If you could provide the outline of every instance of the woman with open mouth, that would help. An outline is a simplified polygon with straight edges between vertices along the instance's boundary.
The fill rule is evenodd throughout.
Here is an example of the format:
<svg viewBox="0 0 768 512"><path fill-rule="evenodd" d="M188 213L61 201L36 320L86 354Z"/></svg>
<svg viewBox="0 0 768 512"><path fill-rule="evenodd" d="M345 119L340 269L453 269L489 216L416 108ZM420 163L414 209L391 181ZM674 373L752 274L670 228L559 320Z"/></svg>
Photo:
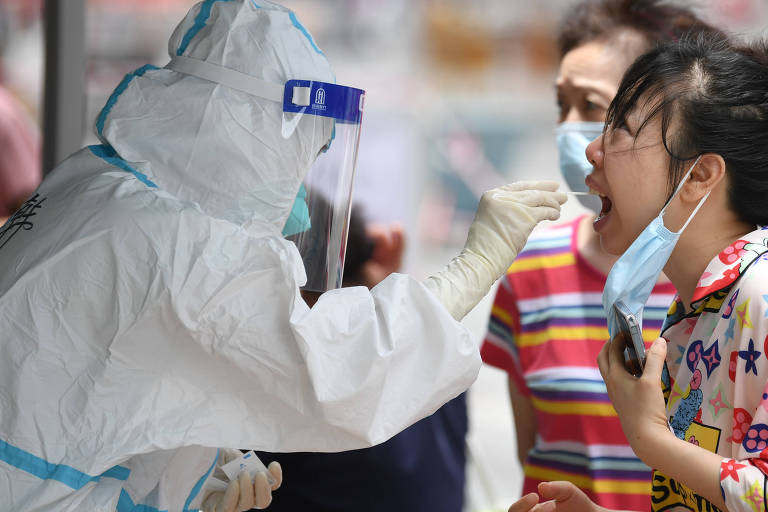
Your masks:
<svg viewBox="0 0 768 512"><path fill-rule="evenodd" d="M661 46L638 59L628 70L608 111L606 132L586 149L594 168L586 183L601 196L602 209L593 226L607 252L621 255L608 277L602 303L608 308L616 296L638 304L640 315L651 286L662 269L678 290L659 338L648 351L644 371L638 379L626 370L619 338L605 344L597 360L624 431L636 454L654 470L651 510L738 511L766 510L768 475L768 229L759 227L768 224L768 44L737 48L722 37L700 36ZM541 483L538 495L528 494L510 508L510 512L557 510L602 510L572 485L564 482Z"/></svg>

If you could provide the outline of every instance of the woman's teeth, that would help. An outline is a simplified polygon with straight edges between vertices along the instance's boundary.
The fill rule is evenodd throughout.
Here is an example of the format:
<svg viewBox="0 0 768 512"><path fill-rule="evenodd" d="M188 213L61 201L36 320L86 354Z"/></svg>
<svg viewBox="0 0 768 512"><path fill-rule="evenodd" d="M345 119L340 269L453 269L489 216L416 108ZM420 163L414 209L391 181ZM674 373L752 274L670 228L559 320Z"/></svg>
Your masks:
<svg viewBox="0 0 768 512"><path fill-rule="evenodd" d="M606 215L609 213L612 207L612 203L610 199L606 196L601 195L599 196L602 201L602 207L600 212L596 220L597 221L601 220Z"/></svg>

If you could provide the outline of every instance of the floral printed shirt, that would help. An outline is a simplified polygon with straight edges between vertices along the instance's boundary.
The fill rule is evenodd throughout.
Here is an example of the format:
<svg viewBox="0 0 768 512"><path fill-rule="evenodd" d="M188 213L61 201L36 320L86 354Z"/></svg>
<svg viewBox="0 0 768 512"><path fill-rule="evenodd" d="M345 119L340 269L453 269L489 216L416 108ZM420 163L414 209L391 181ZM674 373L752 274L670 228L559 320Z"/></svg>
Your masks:
<svg viewBox="0 0 768 512"><path fill-rule="evenodd" d="M661 335L668 340L666 387L667 415L675 436L723 456L720 472L721 490L729 512L767 510L766 491L768 484L768 317L768 227L750 233L728 247L709 263L693 295L692 312L685 314L678 298L670 309ZM708 501L685 486L656 471L653 476L652 507L653 511L672 510L713 511L719 510Z"/></svg>

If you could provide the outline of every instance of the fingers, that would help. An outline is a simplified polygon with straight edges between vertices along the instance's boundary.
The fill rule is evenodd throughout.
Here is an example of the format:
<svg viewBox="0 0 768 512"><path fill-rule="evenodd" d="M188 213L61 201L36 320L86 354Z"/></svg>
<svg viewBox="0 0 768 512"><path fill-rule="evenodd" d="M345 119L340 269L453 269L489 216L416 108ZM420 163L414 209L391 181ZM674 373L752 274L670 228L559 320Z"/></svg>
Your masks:
<svg viewBox="0 0 768 512"><path fill-rule="evenodd" d="M521 182L503 186L487 191L482 195L478 211L485 210L497 211L513 205L518 207L509 211L519 211L519 206L529 207L526 213L538 222L545 220L555 220L559 218L560 206L567 201L567 194L553 190L558 186L553 182ZM546 188L530 188L529 186L541 185Z"/></svg>
<svg viewBox="0 0 768 512"><path fill-rule="evenodd" d="M272 490L279 488L282 482L282 470L280 464L275 461L269 464L268 470L275 482L270 488L267 473L263 472L257 472L252 481L248 471L241 472L237 478L229 483L225 491L210 493L204 500L202 506L203 512L241 512L253 509L266 509L272 502Z"/></svg>
<svg viewBox="0 0 768 512"><path fill-rule="evenodd" d="M606 382L610 368L609 357L608 353L609 353L611 342L607 340L599 352L597 359L598 365L600 372L601 376Z"/></svg>
<svg viewBox="0 0 768 512"><path fill-rule="evenodd" d="M212 492L207 495L203 501L201 508L202 512L217 512L217 506L219 502L224 495L224 492Z"/></svg>
<svg viewBox="0 0 768 512"><path fill-rule="evenodd" d="M543 207L537 208L534 216L539 222L545 220L549 220L553 221L559 219L561 212L559 208Z"/></svg>
<svg viewBox="0 0 768 512"><path fill-rule="evenodd" d="M530 191L532 192L524 193L526 199L519 201L531 207L547 207L556 209L559 211L562 204L566 202L568 197L565 193L559 192Z"/></svg>
<svg viewBox="0 0 768 512"><path fill-rule="evenodd" d="M538 486L538 490L542 498L549 500L554 500L557 502L561 502L573 498L575 494L582 492L572 483L567 481L553 481L551 482L541 482Z"/></svg>
<svg viewBox="0 0 768 512"><path fill-rule="evenodd" d="M559 183L549 180L532 180L528 181L525 180L511 183L504 185L500 188L512 191L533 190L556 191L559 187Z"/></svg>
<svg viewBox="0 0 768 512"><path fill-rule="evenodd" d="M559 205L563 205L568 200L568 196L566 193L562 192L555 192L554 191L553 196L557 201Z"/></svg>
<svg viewBox="0 0 768 512"><path fill-rule="evenodd" d="M238 458L244 454L240 451L235 449L223 448L220 451L220 457L222 461L222 466Z"/></svg>
<svg viewBox="0 0 768 512"><path fill-rule="evenodd" d="M228 485L222 497L212 510L214 512L235 512L240 493L239 484L239 480L233 480Z"/></svg>
<svg viewBox="0 0 768 512"><path fill-rule="evenodd" d="M654 382L658 382L661 378L662 372L667 350L666 342L663 338L659 338L653 342L653 343L646 353L646 360L642 378L651 380Z"/></svg>
<svg viewBox="0 0 768 512"><path fill-rule="evenodd" d="M625 372L624 357L623 352L625 345L623 334L619 333L610 341L606 342L598 355L598 364L602 378L607 384L610 378L609 374L617 368Z"/></svg>
<svg viewBox="0 0 768 512"><path fill-rule="evenodd" d="M488 199L500 202L507 202L522 204L530 207L545 206L558 209L567 199L567 195L562 192L557 192L538 190L509 191L502 188L498 188L487 192L483 195Z"/></svg>
<svg viewBox="0 0 768 512"><path fill-rule="evenodd" d="M620 364L622 369L624 368L624 351L627 345L628 341L625 337L629 338L629 334L619 333L613 339L608 348L609 364L613 369L614 365Z"/></svg>
<svg viewBox="0 0 768 512"><path fill-rule="evenodd" d="M281 465L277 461L273 461L268 465L268 469L274 479L274 483L271 488L273 491L278 489L281 485L283 477Z"/></svg>
<svg viewBox="0 0 768 512"><path fill-rule="evenodd" d="M263 472L258 472L254 477L253 491L255 495L255 502L252 506L257 509L264 509L268 507L272 500L271 491L268 481L267 474Z"/></svg>
<svg viewBox="0 0 768 512"><path fill-rule="evenodd" d="M508 512L528 512L538 503L539 499L538 495L535 493L529 493L513 504L508 510Z"/></svg>
<svg viewBox="0 0 768 512"><path fill-rule="evenodd" d="M251 509L254 505L254 486L252 485L250 476L247 471L242 471L238 477L240 491L239 495L238 510L242 511Z"/></svg>

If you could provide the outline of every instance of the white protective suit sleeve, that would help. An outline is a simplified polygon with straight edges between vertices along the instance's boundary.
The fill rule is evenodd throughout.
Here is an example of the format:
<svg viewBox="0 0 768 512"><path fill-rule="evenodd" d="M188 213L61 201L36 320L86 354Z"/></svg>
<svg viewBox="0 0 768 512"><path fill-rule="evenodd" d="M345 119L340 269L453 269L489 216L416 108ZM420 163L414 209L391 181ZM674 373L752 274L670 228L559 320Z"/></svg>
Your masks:
<svg viewBox="0 0 768 512"><path fill-rule="evenodd" d="M15 271L0 275L0 325L13 335L0 346L0 356L8 368L0 373L0 441L45 468L63 464L85 475L124 474L131 470L126 486L133 502L164 508L183 502L211 462L208 458L185 461L171 453L193 447L238 447L275 451L342 451L381 443L465 390L474 380L481 364L477 345L423 284L407 275L393 274L374 289L350 288L327 292L311 310L301 298L298 284L304 277L298 250L269 225L244 227L209 216L103 160L126 166L97 147L78 152L53 172L39 189L29 229L14 229L1 241L0 264ZM45 472L18 483L25 465L7 474L0 463L0 484L15 491L0 497L0 509L27 510L24 504L55 503L83 491L54 482L40 492ZM186 481L178 474L166 481L178 483L155 496L152 492L168 464L195 469ZM121 481L104 477L92 492L120 493ZM151 457L160 450L169 455Z"/></svg>
<svg viewBox="0 0 768 512"><path fill-rule="evenodd" d="M217 389L217 396L203 399L197 411L202 445L216 440L218 444L276 451L341 451L381 443L465 390L474 381L480 364L478 349L467 330L453 318L423 284L407 275L393 274L371 291L361 287L325 292L311 309L305 304L295 283L304 276L294 244L269 236L253 246L233 247L224 240L208 243L204 257L190 263L194 268L179 285L173 307L192 342L214 352L215 360L192 360L192 350L178 356L178 366L196 366L200 390ZM231 268L214 266L217 261L230 261ZM271 291L266 298L259 294L263 289Z"/></svg>
<svg viewBox="0 0 768 512"><path fill-rule="evenodd" d="M305 279L297 247L276 234L267 235L189 211L177 216L163 209L145 208L146 216L164 218L162 225L136 219L116 221L114 239L122 248L93 247L77 261L57 266L63 276L72 271L98 284L108 276L92 275L97 271L112 271L104 261L113 251L122 255L111 298L83 283L77 293L97 312L106 317L118 310L122 315L114 320L124 327L116 332L110 346L112 355L104 372L111 382L137 382L136 369L141 369L141 382L122 392L131 395L134 409L153 411L149 416L133 415L125 428L134 429L165 449L184 444L282 451L342 451L381 443L467 389L476 377L480 364L478 348L467 330L454 319L423 284L407 275L393 274L371 291L361 287L336 290L323 294L311 310L302 299L297 283Z"/></svg>
<svg viewBox="0 0 768 512"><path fill-rule="evenodd" d="M543 220L556 220L560 214L560 207L567 199L566 193L556 192L559 184L549 181L534 182L518 182L487 191L482 197L463 250L440 272L427 279L426 284L445 306L455 319L460 320L486 295L495 281L502 276L526 242L533 228Z"/></svg>

